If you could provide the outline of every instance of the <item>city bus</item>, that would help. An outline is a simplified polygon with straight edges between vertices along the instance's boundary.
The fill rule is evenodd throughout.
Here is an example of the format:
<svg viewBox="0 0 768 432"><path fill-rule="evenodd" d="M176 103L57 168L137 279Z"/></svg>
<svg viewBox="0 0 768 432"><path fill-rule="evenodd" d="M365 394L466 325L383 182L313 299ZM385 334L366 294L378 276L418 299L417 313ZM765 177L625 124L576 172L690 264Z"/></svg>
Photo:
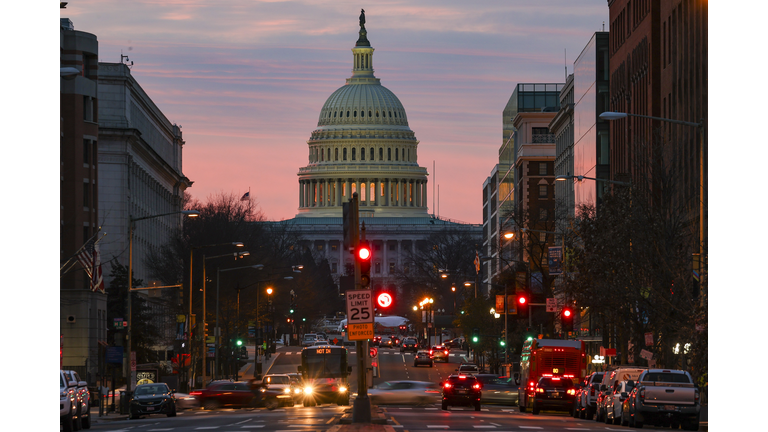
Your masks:
<svg viewBox="0 0 768 432"><path fill-rule="evenodd" d="M518 392L518 404L520 412L525 412L530 403L528 398L533 398L536 385L541 377L557 377L563 379L570 379L576 384L582 381L587 371L587 358L583 341L571 340L539 339L532 339L524 342L521 357L519 375L516 376L516 380L519 385Z"/></svg>
<svg viewBox="0 0 768 432"><path fill-rule="evenodd" d="M352 370L348 363L348 351L344 347L328 345L314 346L304 348L301 353L301 365L297 368L302 377L302 393L303 405L306 407L324 403L335 403L339 405L349 405L349 388L348 377Z"/></svg>

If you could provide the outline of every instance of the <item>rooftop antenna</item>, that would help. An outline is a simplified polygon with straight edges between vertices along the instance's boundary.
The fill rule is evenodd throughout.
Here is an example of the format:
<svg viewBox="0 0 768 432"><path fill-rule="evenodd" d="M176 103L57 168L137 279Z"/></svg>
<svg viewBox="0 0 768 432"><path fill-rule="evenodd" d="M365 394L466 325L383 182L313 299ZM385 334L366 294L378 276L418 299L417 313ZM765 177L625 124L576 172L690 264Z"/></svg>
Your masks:
<svg viewBox="0 0 768 432"><path fill-rule="evenodd" d="M126 65L127 67L131 68L133 65L134 64L132 60L131 62L127 55L123 55L121 49L121 63Z"/></svg>
<svg viewBox="0 0 768 432"><path fill-rule="evenodd" d="M602 21L602 30L604 33L605 29L605 23L606 22Z"/></svg>
<svg viewBox="0 0 768 432"><path fill-rule="evenodd" d="M567 67L567 62L566 49L564 49L564 58L565 76L565 80L566 82L568 78Z"/></svg>

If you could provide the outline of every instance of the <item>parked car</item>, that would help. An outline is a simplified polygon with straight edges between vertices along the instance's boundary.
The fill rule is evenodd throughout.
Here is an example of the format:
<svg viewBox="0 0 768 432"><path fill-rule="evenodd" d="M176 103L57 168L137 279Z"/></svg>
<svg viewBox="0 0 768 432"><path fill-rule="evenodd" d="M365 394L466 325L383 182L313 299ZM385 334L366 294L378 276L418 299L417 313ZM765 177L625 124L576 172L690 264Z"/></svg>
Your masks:
<svg viewBox="0 0 768 432"><path fill-rule="evenodd" d="M450 375L446 381L442 383L442 410L447 410L449 406L458 405L467 405L474 406L476 412L481 410L482 384L473 374L458 374Z"/></svg>
<svg viewBox="0 0 768 432"><path fill-rule="evenodd" d="M448 363L449 359L449 349L442 345L437 345L432 347L430 351L432 355L435 362L440 361Z"/></svg>
<svg viewBox="0 0 768 432"><path fill-rule="evenodd" d="M613 424L617 425L621 424L622 419L623 405L624 400L628 397L629 392L634 388L635 382L631 380L616 382L610 395L606 397L604 403L606 411L605 420L604 420L606 424Z"/></svg>
<svg viewBox="0 0 768 432"><path fill-rule="evenodd" d="M597 397L599 396L599 386L602 381L604 373L602 372L594 372L586 377L582 384L582 388L577 391L577 396L574 403L576 413L573 417L577 416L582 419L592 419L595 413Z"/></svg>
<svg viewBox="0 0 768 432"><path fill-rule="evenodd" d="M637 383L635 383L635 386L624 401L622 405L622 412L621 425L624 426L635 427L633 415L634 409L634 401L636 398L637 387Z"/></svg>
<svg viewBox="0 0 768 432"><path fill-rule="evenodd" d="M411 351L415 353L418 351L418 342L415 338L407 337L402 340L400 348L400 352L403 353L407 351Z"/></svg>
<svg viewBox="0 0 768 432"><path fill-rule="evenodd" d="M685 430L698 430L699 426L700 404L699 391L689 373L681 370L657 369L648 369L638 377L635 390L631 393L632 399L630 406L630 424L640 429L644 424L674 428L681 427Z"/></svg>
<svg viewBox="0 0 768 432"><path fill-rule="evenodd" d="M534 391L534 399L532 407L532 414L538 415L541 409L571 412L573 405L576 391L573 383L571 379L555 377L540 377Z"/></svg>
<svg viewBox="0 0 768 432"><path fill-rule="evenodd" d="M599 422L605 421L607 411L606 404L617 381L632 380L636 380L642 372L648 369L646 367L629 366L631 367L621 366L613 370L604 373L600 386L600 392L596 400L595 416L595 420Z"/></svg>
<svg viewBox="0 0 768 432"><path fill-rule="evenodd" d="M414 368L422 364L427 364L430 368L433 367L433 359L431 354L426 350L418 350L414 358Z"/></svg>
<svg viewBox="0 0 768 432"><path fill-rule="evenodd" d="M77 391L77 382L70 380L69 376L65 375L63 370L60 370L60 423L64 432L72 432L74 429L74 420L76 416L77 400L76 389Z"/></svg>
<svg viewBox="0 0 768 432"><path fill-rule="evenodd" d="M406 404L421 405L438 402L440 392L440 387L432 382L414 381L388 381L377 385L372 389L367 390L372 404Z"/></svg>
<svg viewBox="0 0 768 432"><path fill-rule="evenodd" d="M518 401L518 387L513 378L503 377L493 374L475 374L475 377L482 383L482 392L481 403L494 403L508 405L516 405Z"/></svg>
<svg viewBox="0 0 768 432"><path fill-rule="evenodd" d="M77 384L73 390L75 394L75 414L73 418L73 426L75 430L82 429L88 429L91 427L90 408L90 393L87 382L81 379L78 373L72 370L62 370L63 374L69 379L68 384L73 382Z"/></svg>
<svg viewBox="0 0 768 432"><path fill-rule="evenodd" d="M176 402L173 393L166 383L153 383L151 384L143 384L136 386L130 403L129 414L129 419L135 419L139 418L143 415L158 414L164 414L170 417L176 416Z"/></svg>

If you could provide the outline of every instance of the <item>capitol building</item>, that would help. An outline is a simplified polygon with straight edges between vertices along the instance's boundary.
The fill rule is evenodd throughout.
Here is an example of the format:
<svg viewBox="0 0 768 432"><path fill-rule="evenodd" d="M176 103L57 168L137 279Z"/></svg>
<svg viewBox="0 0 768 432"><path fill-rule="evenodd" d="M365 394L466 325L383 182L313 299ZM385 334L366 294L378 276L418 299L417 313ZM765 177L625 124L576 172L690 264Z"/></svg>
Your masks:
<svg viewBox="0 0 768 432"><path fill-rule="evenodd" d="M320 110L317 126L311 133L308 142L308 164L300 168L298 174L298 214L294 218L278 223L289 223L300 233L305 247L310 248L316 257L326 259L336 281L353 262L352 254L343 250L342 205L350 200L354 193L358 193L360 222L365 224L366 238L371 244L374 253L371 270L371 285L373 289L397 290L393 275L403 264L403 259L416 251L417 245L433 233L446 229L468 231L481 242L482 225L462 223L432 216L427 206L428 172L418 164L418 140L409 126L406 111L397 96L383 85L374 74L373 61L374 50L368 39L362 14L359 37L352 51L352 76L346 79L346 83L330 95Z"/></svg>

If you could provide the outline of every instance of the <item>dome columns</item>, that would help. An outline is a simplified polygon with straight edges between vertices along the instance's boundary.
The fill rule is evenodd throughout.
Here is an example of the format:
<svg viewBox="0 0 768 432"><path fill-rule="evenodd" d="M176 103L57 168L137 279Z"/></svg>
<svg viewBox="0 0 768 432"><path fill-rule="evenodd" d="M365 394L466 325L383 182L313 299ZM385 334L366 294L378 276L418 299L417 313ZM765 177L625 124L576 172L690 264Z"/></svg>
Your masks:
<svg viewBox="0 0 768 432"><path fill-rule="evenodd" d="M307 179L299 181L299 208L341 207L343 203L351 199L353 191L357 192L361 206L376 208L399 207L426 208L426 179L392 178L377 178L356 177L352 178L329 178Z"/></svg>

